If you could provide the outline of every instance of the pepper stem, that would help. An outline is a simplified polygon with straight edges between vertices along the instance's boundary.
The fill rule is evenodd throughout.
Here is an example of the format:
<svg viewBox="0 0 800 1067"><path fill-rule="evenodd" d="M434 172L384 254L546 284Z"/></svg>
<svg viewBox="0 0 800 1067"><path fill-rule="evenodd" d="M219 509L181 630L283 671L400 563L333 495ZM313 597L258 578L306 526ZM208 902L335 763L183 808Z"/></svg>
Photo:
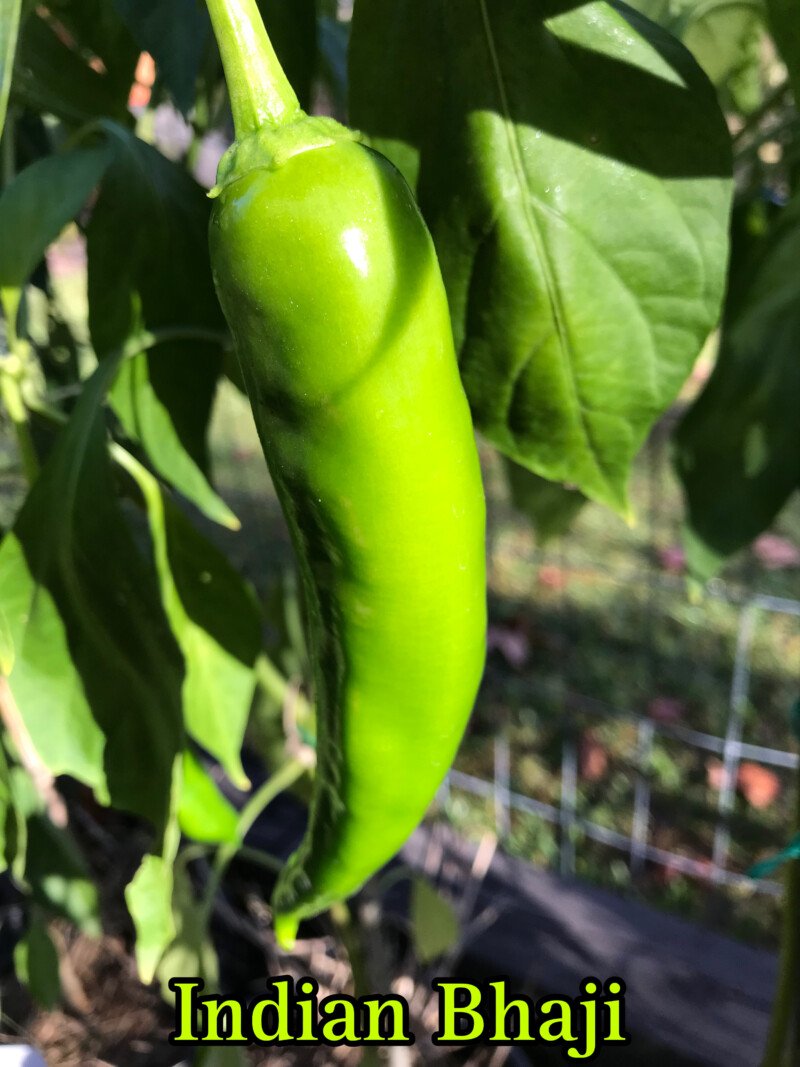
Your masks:
<svg viewBox="0 0 800 1067"><path fill-rule="evenodd" d="M299 102L279 62L268 36L255 0L206 0L216 38L219 46L228 87L236 135L239 140L265 126L276 127L286 125L301 112Z"/></svg>

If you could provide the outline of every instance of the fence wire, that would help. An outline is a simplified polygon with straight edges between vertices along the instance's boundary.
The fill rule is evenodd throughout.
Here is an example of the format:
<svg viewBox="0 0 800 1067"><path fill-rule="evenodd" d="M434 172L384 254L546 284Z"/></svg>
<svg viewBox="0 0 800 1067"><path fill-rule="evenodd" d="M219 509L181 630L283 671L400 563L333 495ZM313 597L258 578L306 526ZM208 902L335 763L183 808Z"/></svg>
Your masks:
<svg viewBox="0 0 800 1067"><path fill-rule="evenodd" d="M566 692L563 699L571 709L584 711L596 716L628 720L636 724L635 781L631 833L625 834L578 816L579 758L574 732L566 730L562 743L560 803L556 805L529 797L511 788L509 739L499 734L494 740L494 772L492 781L453 768L444 789L448 796L451 787L493 802L495 829L499 841L508 836L513 811L535 816L561 829L559 840L559 869L565 877L576 874L576 840L579 834L627 855L631 875L639 874L647 861L706 882L778 897L783 891L780 883L770 879L755 879L727 868L731 840L730 817L733 812L739 768L743 760L793 771L800 767L800 757L796 752L748 743L743 740L744 716L749 694L752 649L759 611L800 617L800 601L758 593L745 602L741 608L730 690L728 723L725 736L715 736L678 723L664 723L581 694ZM711 861L699 860L649 843L652 790L647 768L656 737L666 736L687 746L723 757ZM708 594L731 601L730 593L719 583L712 583Z"/></svg>

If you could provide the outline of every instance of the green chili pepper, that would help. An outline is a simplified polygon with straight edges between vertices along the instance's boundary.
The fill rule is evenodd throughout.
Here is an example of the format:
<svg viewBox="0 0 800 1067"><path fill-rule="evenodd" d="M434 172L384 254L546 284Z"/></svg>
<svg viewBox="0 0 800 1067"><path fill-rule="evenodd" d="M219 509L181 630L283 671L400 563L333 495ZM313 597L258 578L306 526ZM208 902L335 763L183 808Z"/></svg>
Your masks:
<svg viewBox="0 0 800 1067"><path fill-rule="evenodd" d="M265 455L291 534L301 576L312 657L317 715L317 764L308 832L278 880L273 899L277 935L285 946L293 941L299 921L352 894L399 849L423 816L454 758L476 695L485 656L485 503L470 416L458 374L445 293L431 240L408 187L393 166L333 120L305 116L284 76L251 0L208 0L229 84L237 141L221 163L210 229L211 258L217 290L233 336Z"/></svg>

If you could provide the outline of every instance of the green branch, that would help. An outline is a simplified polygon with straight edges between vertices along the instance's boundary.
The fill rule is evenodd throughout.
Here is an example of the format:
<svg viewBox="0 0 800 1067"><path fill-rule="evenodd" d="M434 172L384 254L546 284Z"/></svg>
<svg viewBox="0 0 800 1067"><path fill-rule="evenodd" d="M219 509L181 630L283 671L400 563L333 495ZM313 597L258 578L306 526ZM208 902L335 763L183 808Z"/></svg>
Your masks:
<svg viewBox="0 0 800 1067"><path fill-rule="evenodd" d="M307 772L310 765L306 759L296 758L288 761L264 782L248 801L240 813L234 842L223 845L218 849L212 869L212 874L204 894L204 909L206 921L210 915L214 900L227 869L241 847L247 834L256 820L271 802Z"/></svg>

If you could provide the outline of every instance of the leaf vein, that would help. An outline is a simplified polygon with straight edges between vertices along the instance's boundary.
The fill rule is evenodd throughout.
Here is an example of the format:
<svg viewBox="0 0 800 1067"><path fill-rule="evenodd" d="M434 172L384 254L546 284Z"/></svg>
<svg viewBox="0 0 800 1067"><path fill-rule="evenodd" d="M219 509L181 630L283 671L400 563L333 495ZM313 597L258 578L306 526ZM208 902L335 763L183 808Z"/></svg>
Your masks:
<svg viewBox="0 0 800 1067"><path fill-rule="evenodd" d="M511 118L506 89L487 8L486 0L478 0L487 43L499 95L510 157L521 193L521 202L545 281L548 300L551 308L566 371L565 379L571 392L578 423L584 438L587 453L596 471L608 489L613 490L609 474L605 469L591 429L585 417L571 356L574 352L552 262L531 207L528 195L529 190L522 158L516 126Z"/></svg>

